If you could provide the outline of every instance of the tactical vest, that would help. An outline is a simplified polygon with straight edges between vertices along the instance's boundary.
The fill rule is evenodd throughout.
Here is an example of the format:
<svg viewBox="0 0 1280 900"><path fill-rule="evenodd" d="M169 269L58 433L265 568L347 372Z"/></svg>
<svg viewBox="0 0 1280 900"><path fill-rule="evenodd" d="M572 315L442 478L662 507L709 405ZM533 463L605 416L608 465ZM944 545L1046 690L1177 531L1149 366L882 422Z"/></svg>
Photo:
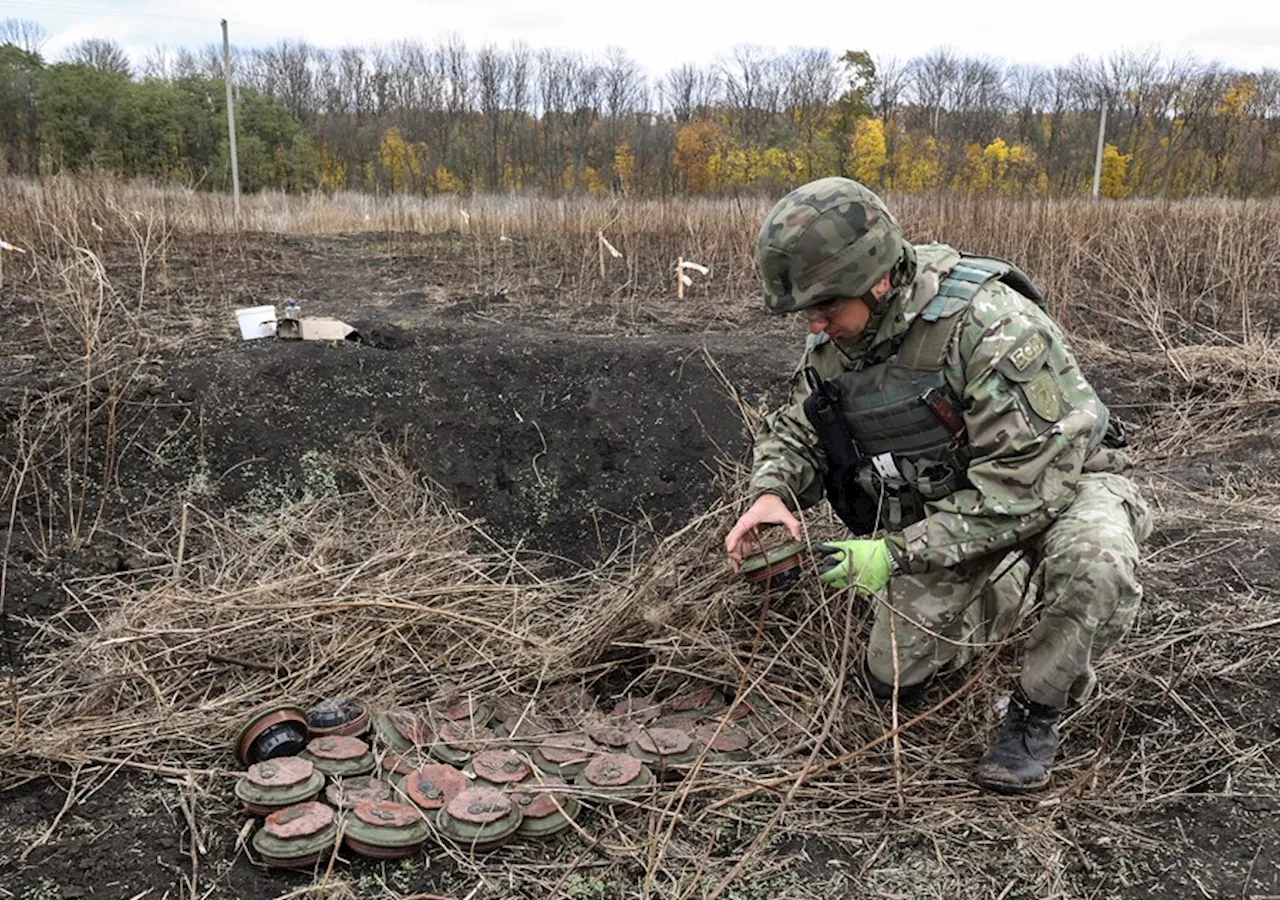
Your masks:
<svg viewBox="0 0 1280 900"><path fill-rule="evenodd" d="M966 256L940 280L938 293L918 315L887 360L844 372L833 380L839 390L841 413L862 458L855 475L857 483L880 510L880 525L894 531L925 517L925 501L941 499L970 485L967 475L971 454L963 420L963 403L949 386L944 374L946 358L964 312L981 289L992 280L1001 280L1043 307L1043 299L1020 270L1004 260Z"/></svg>

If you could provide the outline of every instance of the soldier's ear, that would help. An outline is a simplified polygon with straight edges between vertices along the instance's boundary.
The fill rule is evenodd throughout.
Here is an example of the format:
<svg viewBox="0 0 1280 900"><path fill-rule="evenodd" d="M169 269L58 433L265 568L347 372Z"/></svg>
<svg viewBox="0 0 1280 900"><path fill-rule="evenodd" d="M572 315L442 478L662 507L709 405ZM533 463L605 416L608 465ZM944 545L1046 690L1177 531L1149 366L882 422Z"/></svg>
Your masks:
<svg viewBox="0 0 1280 900"><path fill-rule="evenodd" d="M874 300L878 301L884 297L889 291L891 286L891 276L887 272L878 283L872 287L871 294Z"/></svg>

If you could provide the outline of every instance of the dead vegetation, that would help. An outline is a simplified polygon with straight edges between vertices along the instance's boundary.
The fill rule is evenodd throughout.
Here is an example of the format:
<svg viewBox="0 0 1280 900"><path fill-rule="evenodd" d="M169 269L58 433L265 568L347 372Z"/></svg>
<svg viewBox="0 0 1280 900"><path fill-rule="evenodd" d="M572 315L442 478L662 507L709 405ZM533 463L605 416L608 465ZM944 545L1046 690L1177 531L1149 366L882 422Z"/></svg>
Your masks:
<svg viewBox="0 0 1280 900"><path fill-rule="evenodd" d="M65 611L40 623L29 676L10 683L2 736L12 780L55 763L83 773L134 767L196 781L219 822L230 823L231 737L247 709L282 696L304 701L354 691L376 703L416 705L458 692L485 697L514 694L537 704L561 682L584 683L606 710L618 696L711 683L750 707L782 711L791 725L762 740L751 764L703 764L634 808L582 820L587 842L574 841L554 855L567 867L548 875L537 848L455 863L474 879L515 879L531 896L607 863L624 896L733 896L731 884L765 878L782 847L833 846L863 870L832 872L851 894L872 881L876 896L943 896L1078 896L1093 884L1135 888L1153 873L1114 867L1116 853L1143 859L1142 817L1184 798L1275 796L1275 739L1263 742L1222 696L1224 682L1250 689L1247 673L1276 667L1277 614L1268 594L1241 575L1231 594L1205 606L1184 595L1206 556L1228 556L1233 543L1278 546L1274 520L1242 521L1234 505L1208 506L1157 490L1165 529L1187 527L1185 540L1150 550L1145 561L1150 601L1137 634L1102 666L1103 694L1072 714L1065 727L1065 758L1050 794L1015 802L982 795L967 776L995 722L994 704L1011 683L1021 632L981 652L976 665L936 688L920 707L891 709L870 700L857 679L869 609L864 602L808 588L767 600L727 578L716 546L729 520L726 509L693 523L649 559L557 580L540 578L535 562L512 557L446 509L426 485L385 456L361 466L365 490L251 522L210 519L193 510L155 543L169 551L145 572L68 583ZM343 896L337 872L325 896Z"/></svg>
<svg viewBox="0 0 1280 900"><path fill-rule="evenodd" d="M1279 483L1249 462L1189 486L1185 466L1226 459L1268 428L1280 400L1280 354L1267 323L1275 319L1280 206L1213 203L1107 205L908 199L898 206L915 233L1015 258L1061 302L1084 358L1136 400L1117 407L1143 430L1137 453L1160 527L1143 561L1148 600L1133 637L1102 663L1102 692L1066 721L1063 764L1048 795L1014 802L981 794L967 779L1013 676L1022 631L980 652L971 667L936 686L919 707L887 708L871 700L856 677L870 611L864 602L807 586L766 598L729 578L719 546L733 509L714 508L644 556L617 555L595 569L553 578L538 561L499 546L382 446L349 463L362 489L257 517L211 515L177 504L167 525L130 536L143 558L133 571L66 581L61 613L24 622L32 631L24 672L9 671L0 701L0 751L6 788L52 771L74 773L63 810L23 853L54 839L63 814L122 768L157 773L182 784L193 832L234 831L230 737L245 711L264 700L356 693L376 703L418 704L459 692L544 700L558 683L583 683L606 706L617 696L713 683L741 703L782 712L790 724L763 738L750 764L702 764L634 807L584 818L578 840L475 860L452 852L458 895L709 897L822 896L1051 897L1149 895L1168 857L1195 845L1162 827L1177 804L1277 800L1277 734L1266 726L1280 664L1273 570L1280 560ZM27 201L0 224L0 237L23 239L41 259L19 283L38 298L43 316L71 315L86 372L71 394L32 396L9 423L8 534L47 535L48 553L72 530L46 522L99 523L100 508L68 491L82 462L102 476L113 405L128 385L101 391L97 380L144 355L153 297L116 290L94 241L127 246L131 266L164 265L164 242L150 256L127 221L136 188L55 183L41 190L9 180L2 190ZM459 204L469 208L475 282L519 274L502 268L501 237L544 240L566 277L566 299L609 289L659 297L677 253L713 264L713 299L744 304L752 296L747 237L766 204L561 204L503 200L394 202L345 197L280 211L285 198L257 197L248 222L272 230L457 230ZM163 198L155 232L218 230L215 197ZM1247 873L1225 867L1168 891L1249 895L1262 842ZM368 897L370 890L340 866L285 896ZM606 227L627 260L607 286L598 281L595 234ZM194 851L184 893L217 890ZM830 520L811 516L815 538L830 533ZM62 223L58 230L21 231L35 220ZM381 896L405 897L382 873ZM743 475L726 463L726 489Z"/></svg>
<svg viewBox="0 0 1280 900"><path fill-rule="evenodd" d="M634 200L623 197L552 199L526 195L375 196L351 192L303 197L265 192L245 198L238 222L225 195L118 182L108 178L51 178L38 182L0 178L0 236L26 249L41 250L62 233L80 237L85 247L111 246L129 248L120 261L136 281L139 269L150 269L152 280L165 278L167 239L176 233L226 241L235 253L251 252L254 232L309 235L366 232L385 235L387 252L413 250L415 235L450 235L462 242L456 255L469 261L469 277L458 290L519 293L529 287L529 257L518 250L531 242L562 303L583 304L606 300L648 303L674 294L676 258L698 261L712 270L691 289L691 298L754 307L759 290L752 257L754 232L776 198L756 196L713 199ZM1017 261L1052 300L1055 315L1077 334L1113 339L1140 334L1185 345L1201 339L1200 328L1251 340L1273 320L1274 274L1280 271L1280 201L1213 200L1106 202L939 194L887 198L913 241L946 241L969 252L993 254ZM623 254L618 260L602 251L598 236L603 235Z"/></svg>

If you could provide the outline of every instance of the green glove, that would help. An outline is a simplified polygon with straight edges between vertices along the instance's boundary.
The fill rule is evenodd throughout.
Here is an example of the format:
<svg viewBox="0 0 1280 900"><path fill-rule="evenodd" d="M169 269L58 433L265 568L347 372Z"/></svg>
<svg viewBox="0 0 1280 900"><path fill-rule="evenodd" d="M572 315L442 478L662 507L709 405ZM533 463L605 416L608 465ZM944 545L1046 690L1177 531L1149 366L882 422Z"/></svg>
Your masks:
<svg viewBox="0 0 1280 900"><path fill-rule="evenodd" d="M893 572L894 564L887 545L883 539L871 540L847 540L820 544L815 548L822 558L819 562L819 577L825 582L837 588L843 589L852 586L861 594L874 594L886 586Z"/></svg>

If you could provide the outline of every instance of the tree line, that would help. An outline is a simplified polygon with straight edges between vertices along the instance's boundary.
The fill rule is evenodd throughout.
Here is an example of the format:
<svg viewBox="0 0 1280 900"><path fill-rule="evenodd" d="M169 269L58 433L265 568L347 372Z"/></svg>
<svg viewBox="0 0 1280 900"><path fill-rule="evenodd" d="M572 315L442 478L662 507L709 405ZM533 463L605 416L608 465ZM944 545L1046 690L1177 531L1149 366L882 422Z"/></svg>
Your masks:
<svg viewBox="0 0 1280 900"><path fill-rule="evenodd" d="M1280 192L1280 70L1248 72L1149 50L1079 58L1064 66L1015 65L941 48L905 61L809 47L780 53L743 45L711 64L684 64L654 79L617 47L595 57L572 51L489 46L473 49L451 37L432 43L406 39L385 46L324 49L297 40L233 52L238 152L244 189L355 190L417 193L530 190L547 194L618 192L641 196L778 191L811 178L841 174L901 194L942 189L1024 196L1080 195L1091 190L1099 116L1107 115L1101 190L1108 197L1264 196ZM222 190L230 184L221 49L156 49L136 64L110 40L84 40L55 62L42 57L39 26L11 18L0 23L0 169L22 175L97 170Z"/></svg>

